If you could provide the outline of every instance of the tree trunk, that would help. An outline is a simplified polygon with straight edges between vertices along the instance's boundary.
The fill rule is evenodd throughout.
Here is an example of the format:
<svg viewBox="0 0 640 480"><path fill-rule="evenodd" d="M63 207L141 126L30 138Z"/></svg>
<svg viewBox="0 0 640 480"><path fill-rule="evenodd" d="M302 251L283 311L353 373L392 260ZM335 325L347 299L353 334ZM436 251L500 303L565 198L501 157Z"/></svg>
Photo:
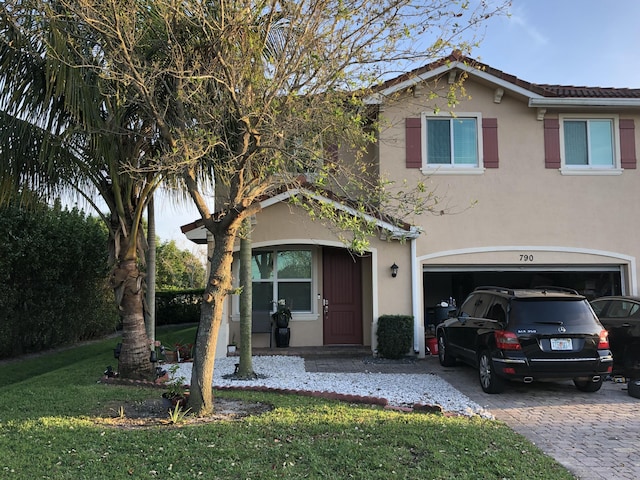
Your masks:
<svg viewBox="0 0 640 480"><path fill-rule="evenodd" d="M237 377L247 379L256 377L252 365L252 341L251 337L252 325L252 280L251 257L252 244L251 237L251 225L250 218L246 218L243 222L242 233L240 244L240 285L243 287L240 295L240 359Z"/></svg>
<svg viewBox="0 0 640 480"><path fill-rule="evenodd" d="M123 323L122 346L120 353L118 372L121 377L136 379L154 379L155 373L150 358L149 343L145 329L143 310L143 292L142 288L143 278L135 260L120 261L113 274L112 283L117 299L122 298L119 302L120 314Z"/></svg>
<svg viewBox="0 0 640 480"><path fill-rule="evenodd" d="M201 308L201 315L196 337L195 351L190 388L189 406L196 415L204 416L212 413L214 409L214 400L212 388L215 357L220 325L222 321L224 302L231 289L231 267L233 259L233 247L237 228L229 227L212 232L214 237L214 248L211 260L209 277Z"/></svg>
<svg viewBox="0 0 640 480"><path fill-rule="evenodd" d="M155 334L155 328L156 324L155 320L156 276L156 233L155 218L154 199L152 195L149 201L147 209L148 220L147 245L148 243L147 260L146 295L146 310L145 321L147 337L150 344L150 348L154 350Z"/></svg>

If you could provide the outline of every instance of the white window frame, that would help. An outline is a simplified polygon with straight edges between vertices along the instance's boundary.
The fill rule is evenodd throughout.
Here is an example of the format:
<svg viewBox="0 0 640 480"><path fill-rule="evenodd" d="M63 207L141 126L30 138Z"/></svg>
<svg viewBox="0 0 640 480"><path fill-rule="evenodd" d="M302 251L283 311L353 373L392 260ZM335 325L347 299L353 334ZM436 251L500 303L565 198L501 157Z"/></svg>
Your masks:
<svg viewBox="0 0 640 480"><path fill-rule="evenodd" d="M560 140L561 174L566 175L622 175L620 145L619 116L614 114L608 115L584 114L565 114L558 116L560 126L559 130ZM566 160L565 148L564 125L565 121L577 121L575 120L588 122L590 120L607 120L612 122L612 133L613 165L567 165Z"/></svg>
<svg viewBox="0 0 640 480"><path fill-rule="evenodd" d="M310 180L315 178L318 174L318 172L322 170L325 160L321 155L315 156L315 159L312 166L311 162L308 169L303 170L294 172L296 174L303 174ZM301 147L302 142L299 137L293 138L293 152L292 156L298 155L298 151L305 151ZM324 146L321 147L324 149Z"/></svg>
<svg viewBox="0 0 640 480"><path fill-rule="evenodd" d="M301 321L313 321L318 320L319 316L318 303L316 299L319 298L319 270L320 252L317 247L310 245L304 245L300 244L292 245L283 244L281 245L257 247L253 250L257 252L264 251L270 251L275 253L278 251L302 250L311 251L311 311L306 311L292 310L292 320ZM240 308L239 295L232 295L231 299L232 308L231 321L240 321ZM235 253L232 267L234 288L239 286L239 261L238 252ZM275 311L276 307L274 304L272 311Z"/></svg>
<svg viewBox="0 0 640 480"><path fill-rule="evenodd" d="M483 145L482 114L479 112L461 112L454 115L447 113L422 112L421 116L422 128L422 143L422 173L428 175L449 175L453 174L472 175L483 174L485 169L483 162ZM427 120L437 118L444 119L467 118L474 118L476 122L477 156L478 162L476 166L464 165L453 165L449 164L433 165L428 164L427 125Z"/></svg>

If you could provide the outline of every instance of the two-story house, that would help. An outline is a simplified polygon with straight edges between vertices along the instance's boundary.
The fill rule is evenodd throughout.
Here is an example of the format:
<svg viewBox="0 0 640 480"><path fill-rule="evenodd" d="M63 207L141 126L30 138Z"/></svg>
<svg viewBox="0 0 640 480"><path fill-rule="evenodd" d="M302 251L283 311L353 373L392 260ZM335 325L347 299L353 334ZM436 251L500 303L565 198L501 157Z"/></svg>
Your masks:
<svg viewBox="0 0 640 480"><path fill-rule="evenodd" d="M468 58L453 55L385 83L367 101L376 107L381 126L372 156L379 161L379 173L396 182L424 182L442 198L442 215L426 214L415 224L400 228L377 220L386 238L373 238L368 253L355 257L326 229L308 219L305 212L287 204L287 194L265 200L253 228L254 267L269 266L253 280L254 296L262 301L294 298L290 346L365 345L375 350L377 318L384 314L409 314L414 316L414 352L425 355L425 333L442 314L441 302L453 299L460 303L475 286L490 285L517 287L552 285L574 288L591 298L607 294L637 294L640 227L635 214L640 205L640 174L637 168L637 148L640 138L635 126L640 123L640 89L560 86L533 84ZM239 312L237 298L230 298L221 333L221 343L238 331ZM434 97L428 93L446 88L464 74L464 92L455 108L449 107L445 95ZM182 228L189 239L205 244L205 231L190 223ZM268 335L255 335L254 346L270 345Z"/></svg>

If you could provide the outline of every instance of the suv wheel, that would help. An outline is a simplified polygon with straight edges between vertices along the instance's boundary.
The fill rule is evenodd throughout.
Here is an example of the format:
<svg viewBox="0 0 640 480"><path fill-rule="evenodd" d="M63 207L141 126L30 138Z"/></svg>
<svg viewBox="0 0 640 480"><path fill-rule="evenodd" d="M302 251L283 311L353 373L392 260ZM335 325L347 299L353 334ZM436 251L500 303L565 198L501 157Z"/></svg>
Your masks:
<svg viewBox="0 0 640 480"><path fill-rule="evenodd" d="M484 350L480 352L478 359L478 370L480 383L482 388L485 393L491 393L489 394L499 393L504 390L504 380L499 377L495 372L491 357L489 350Z"/></svg>
<svg viewBox="0 0 640 480"><path fill-rule="evenodd" d="M633 397L636 398L640 398L640 378L637 378L630 380L628 384L628 394Z"/></svg>
<svg viewBox="0 0 640 480"><path fill-rule="evenodd" d="M455 365L456 361L455 357L452 356L449 351L448 343L445 338L444 333L440 332L437 339L438 343L438 355L439 361L442 366L451 366Z"/></svg>
<svg viewBox="0 0 640 480"><path fill-rule="evenodd" d="M590 379L577 379L577 378L573 380L574 384L578 390L585 392L595 392L601 389L603 382L604 378L602 375L599 380L595 382Z"/></svg>

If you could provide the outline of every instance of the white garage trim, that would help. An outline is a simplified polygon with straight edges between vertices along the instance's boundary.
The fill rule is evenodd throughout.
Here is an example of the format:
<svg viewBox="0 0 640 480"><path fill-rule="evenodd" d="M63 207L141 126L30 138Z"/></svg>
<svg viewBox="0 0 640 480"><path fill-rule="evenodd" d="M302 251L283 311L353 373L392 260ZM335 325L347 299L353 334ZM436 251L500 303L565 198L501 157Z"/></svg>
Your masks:
<svg viewBox="0 0 640 480"><path fill-rule="evenodd" d="M419 263L440 258L459 255L510 251L521 252L530 252L534 251L584 254L610 258L616 260L615 264L623 274L623 268L628 266L630 283L628 292L632 295L638 295L636 263L635 257L615 252L592 249L576 248L557 246L491 246L451 250L432 253L415 258ZM573 263L563 266L557 265L511 265L514 271L524 271L545 270L549 271L553 268L560 270L577 271L578 268L588 270L597 271L601 268L605 271L613 271L611 266L601 265L577 264ZM503 265L477 265L457 265L445 268L449 271L461 267L467 271L476 266L484 269L508 271L509 266ZM436 271L427 265L423 265L423 269L426 268L430 271Z"/></svg>
<svg viewBox="0 0 640 480"><path fill-rule="evenodd" d="M474 265L453 265L455 266L439 265L435 266L429 265L423 265L423 272L432 272L436 273L449 272L455 273L464 272L482 272L486 271L499 272L537 272L541 271L554 272L613 272L620 273L622 270L622 265L617 264L607 265L578 265L574 264L560 265L539 264L533 265L472 264Z"/></svg>

